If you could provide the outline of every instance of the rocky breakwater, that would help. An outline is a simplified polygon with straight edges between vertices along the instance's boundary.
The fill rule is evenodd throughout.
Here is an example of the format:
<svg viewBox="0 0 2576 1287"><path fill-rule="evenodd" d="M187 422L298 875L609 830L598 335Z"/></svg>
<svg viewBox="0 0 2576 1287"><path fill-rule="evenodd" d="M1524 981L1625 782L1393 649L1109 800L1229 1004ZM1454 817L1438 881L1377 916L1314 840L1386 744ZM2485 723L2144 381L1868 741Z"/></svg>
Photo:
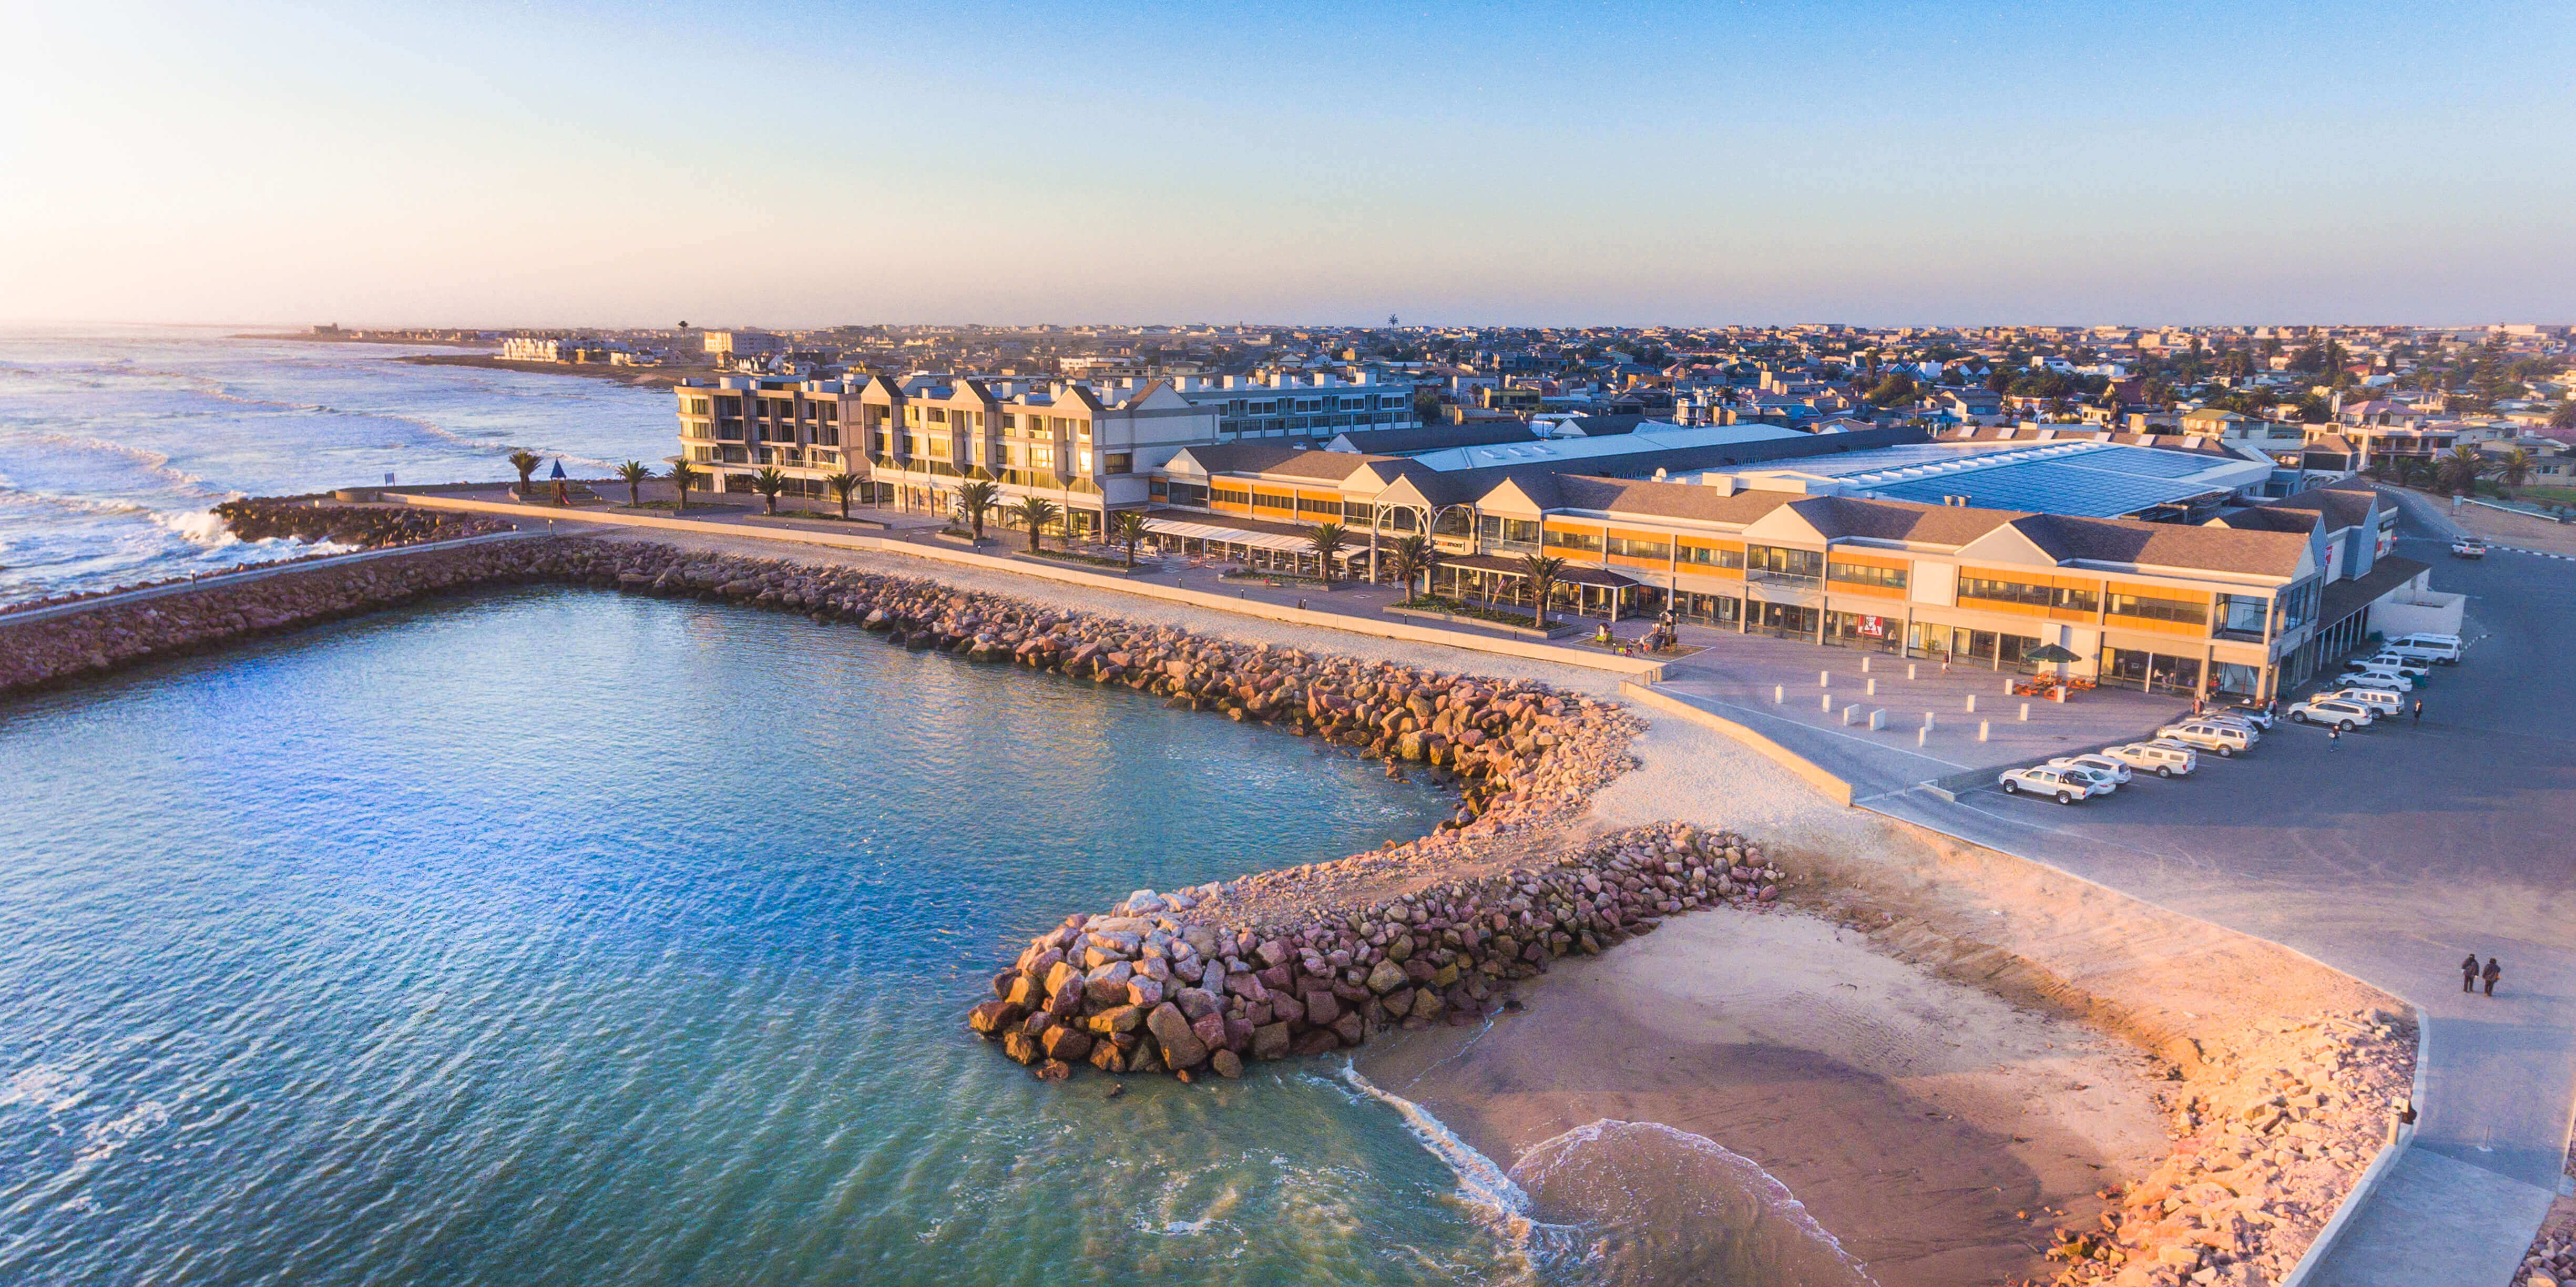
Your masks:
<svg viewBox="0 0 2576 1287"><path fill-rule="evenodd" d="M1081 1062L1110 1073L1240 1076L1247 1061L1307 1056L1358 1046L1377 1031L1476 1021L1509 1001L1510 987L1570 953L1596 954L1680 912L1730 902L1764 905L1777 900L1785 873L1744 837L1662 822L1613 834L1543 863L1459 877L1442 872L1476 865L1476 838L1463 831L1348 859L1165 894L1141 891L1103 915L1076 914L1035 939L993 982L995 997L971 1009L968 1026L1047 1080L1067 1078ZM1348 901L1317 897L1347 863L1384 896Z"/></svg>
<svg viewBox="0 0 2576 1287"><path fill-rule="evenodd" d="M268 497L225 501L212 508L233 534L245 540L292 538L369 549L454 539L513 529L511 524L497 520L404 507L316 504L316 498Z"/></svg>
<svg viewBox="0 0 2576 1287"><path fill-rule="evenodd" d="M2411 1019L2380 1010L2264 1024L2240 1048L2202 1064L2195 1075L2173 1070L2183 1084L2170 1095L2175 1149L2143 1179L2101 1195L2115 1204L2092 1226L2058 1228L2048 1256L2067 1265L2052 1281L2061 1286L2184 1287L2185 1283L2259 1287L2284 1280L2387 1140L2390 1127L2411 1094L2415 1033Z"/></svg>
<svg viewBox="0 0 2576 1287"><path fill-rule="evenodd" d="M315 562L254 580L215 582L143 598L105 601L83 610L27 622L0 617L0 694L108 672L124 667L478 586L580 580L602 583L615 564L585 544L545 537L521 541L429 550L352 563Z"/></svg>

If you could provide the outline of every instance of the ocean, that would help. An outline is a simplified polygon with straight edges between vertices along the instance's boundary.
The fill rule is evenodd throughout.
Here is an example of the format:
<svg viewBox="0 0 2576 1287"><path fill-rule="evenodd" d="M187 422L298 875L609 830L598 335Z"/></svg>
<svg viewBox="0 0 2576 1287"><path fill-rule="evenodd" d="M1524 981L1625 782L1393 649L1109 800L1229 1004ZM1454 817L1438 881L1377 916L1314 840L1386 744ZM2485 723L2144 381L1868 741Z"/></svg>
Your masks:
<svg viewBox="0 0 2576 1287"><path fill-rule="evenodd" d="M410 484L514 478L504 458L521 445L564 462L566 470L595 477L627 458L656 463L676 448L671 394L603 379L404 363L407 354L459 352L453 348L236 339L229 328L99 327L0 330L0 604L177 577L312 552L296 540L239 541L210 515L211 505L241 495L289 495L396 479Z"/></svg>

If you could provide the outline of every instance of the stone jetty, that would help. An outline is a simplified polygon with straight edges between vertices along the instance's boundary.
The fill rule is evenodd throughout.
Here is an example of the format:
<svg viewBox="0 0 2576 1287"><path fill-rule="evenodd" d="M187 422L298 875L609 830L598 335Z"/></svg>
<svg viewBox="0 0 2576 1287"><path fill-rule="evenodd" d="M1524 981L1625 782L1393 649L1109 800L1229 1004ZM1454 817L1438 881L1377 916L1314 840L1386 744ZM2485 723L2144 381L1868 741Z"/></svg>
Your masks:
<svg viewBox="0 0 2576 1287"><path fill-rule="evenodd" d="M354 506L323 503L318 497L285 498L244 498L219 503L212 509L232 533L244 540L261 540L287 537L366 549L453 539L513 529L507 521L398 506Z"/></svg>
<svg viewBox="0 0 2576 1287"><path fill-rule="evenodd" d="M1381 879L1390 871L1412 873L1369 901L1317 906L1312 887L1341 864L1321 864L1169 893L1139 892L1103 914L1075 914L1037 938L993 982L995 997L972 1008L968 1025L1043 1078L1064 1079L1082 1062L1109 1073L1240 1076L1247 1061L1312 1055L1359 1046L1374 1032L1477 1020L1505 1003L1511 985L1571 953L1596 954L1683 911L1731 902L1762 906L1777 899L1785 872L1742 836L1662 823L1618 832L1540 865L1472 875L1474 836L1434 837L1361 858Z"/></svg>

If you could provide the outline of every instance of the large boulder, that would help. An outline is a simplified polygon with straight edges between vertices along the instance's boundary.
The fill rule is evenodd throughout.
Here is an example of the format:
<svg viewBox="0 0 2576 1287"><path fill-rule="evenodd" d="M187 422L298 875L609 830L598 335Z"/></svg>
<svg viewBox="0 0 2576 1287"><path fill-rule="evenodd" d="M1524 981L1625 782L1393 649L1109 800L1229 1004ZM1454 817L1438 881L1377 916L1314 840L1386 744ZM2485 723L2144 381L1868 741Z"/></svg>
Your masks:
<svg viewBox="0 0 2576 1287"><path fill-rule="evenodd" d="M1239 1078L1244 1070L1242 1060L1232 1050L1218 1049L1211 1057L1212 1067L1220 1076L1229 1079Z"/></svg>
<svg viewBox="0 0 2576 1287"><path fill-rule="evenodd" d="M1039 1039L1042 1049L1049 1058L1071 1062L1077 1062L1086 1059L1095 1043L1090 1035L1077 1029L1060 1025L1051 1028Z"/></svg>
<svg viewBox="0 0 2576 1287"><path fill-rule="evenodd" d="M1407 977L1401 965L1391 960L1381 959L1371 970L1366 978L1365 984L1370 991L1382 995L1406 985Z"/></svg>
<svg viewBox="0 0 2576 1287"><path fill-rule="evenodd" d="M1275 1022L1254 1028L1251 1045L1253 1058L1262 1060L1283 1058L1288 1052L1290 1044L1289 1025L1285 1022Z"/></svg>
<svg viewBox="0 0 2576 1287"><path fill-rule="evenodd" d="M1196 1066L1207 1058L1207 1046L1193 1029L1191 1023L1178 1005L1167 1002L1155 1008L1147 1017L1146 1026L1163 1050L1167 1066L1175 1071Z"/></svg>
<svg viewBox="0 0 2576 1287"><path fill-rule="evenodd" d="M1107 1035L1118 1033L1131 1033L1137 1030L1143 1022L1146 1011L1139 1007L1130 1005L1115 1007L1093 1015L1087 1019L1086 1025L1094 1034Z"/></svg>
<svg viewBox="0 0 2576 1287"><path fill-rule="evenodd" d="M1337 1000L1332 991L1318 989L1305 992L1302 999L1304 1021L1312 1026L1323 1027L1330 1026L1339 1018L1341 1011Z"/></svg>
<svg viewBox="0 0 2576 1287"><path fill-rule="evenodd" d="M980 1035L990 1038L1003 1032L1016 1029L1026 1013L1024 1009L1002 1000L983 1002L969 1011L969 1028Z"/></svg>

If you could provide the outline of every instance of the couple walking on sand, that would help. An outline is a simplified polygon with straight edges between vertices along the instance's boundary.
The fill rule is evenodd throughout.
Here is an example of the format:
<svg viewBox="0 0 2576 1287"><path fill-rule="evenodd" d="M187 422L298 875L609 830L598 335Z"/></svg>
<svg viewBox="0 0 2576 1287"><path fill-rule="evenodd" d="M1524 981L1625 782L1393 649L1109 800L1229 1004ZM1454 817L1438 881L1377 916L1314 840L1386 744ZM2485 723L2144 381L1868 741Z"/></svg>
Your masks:
<svg viewBox="0 0 2576 1287"><path fill-rule="evenodd" d="M2460 966L2463 977L2463 993L2476 993L2479 981L2483 978L2485 995L2492 997L2502 973L2498 960L2490 955L2481 971L2477 954L2473 952L2466 956Z"/></svg>

